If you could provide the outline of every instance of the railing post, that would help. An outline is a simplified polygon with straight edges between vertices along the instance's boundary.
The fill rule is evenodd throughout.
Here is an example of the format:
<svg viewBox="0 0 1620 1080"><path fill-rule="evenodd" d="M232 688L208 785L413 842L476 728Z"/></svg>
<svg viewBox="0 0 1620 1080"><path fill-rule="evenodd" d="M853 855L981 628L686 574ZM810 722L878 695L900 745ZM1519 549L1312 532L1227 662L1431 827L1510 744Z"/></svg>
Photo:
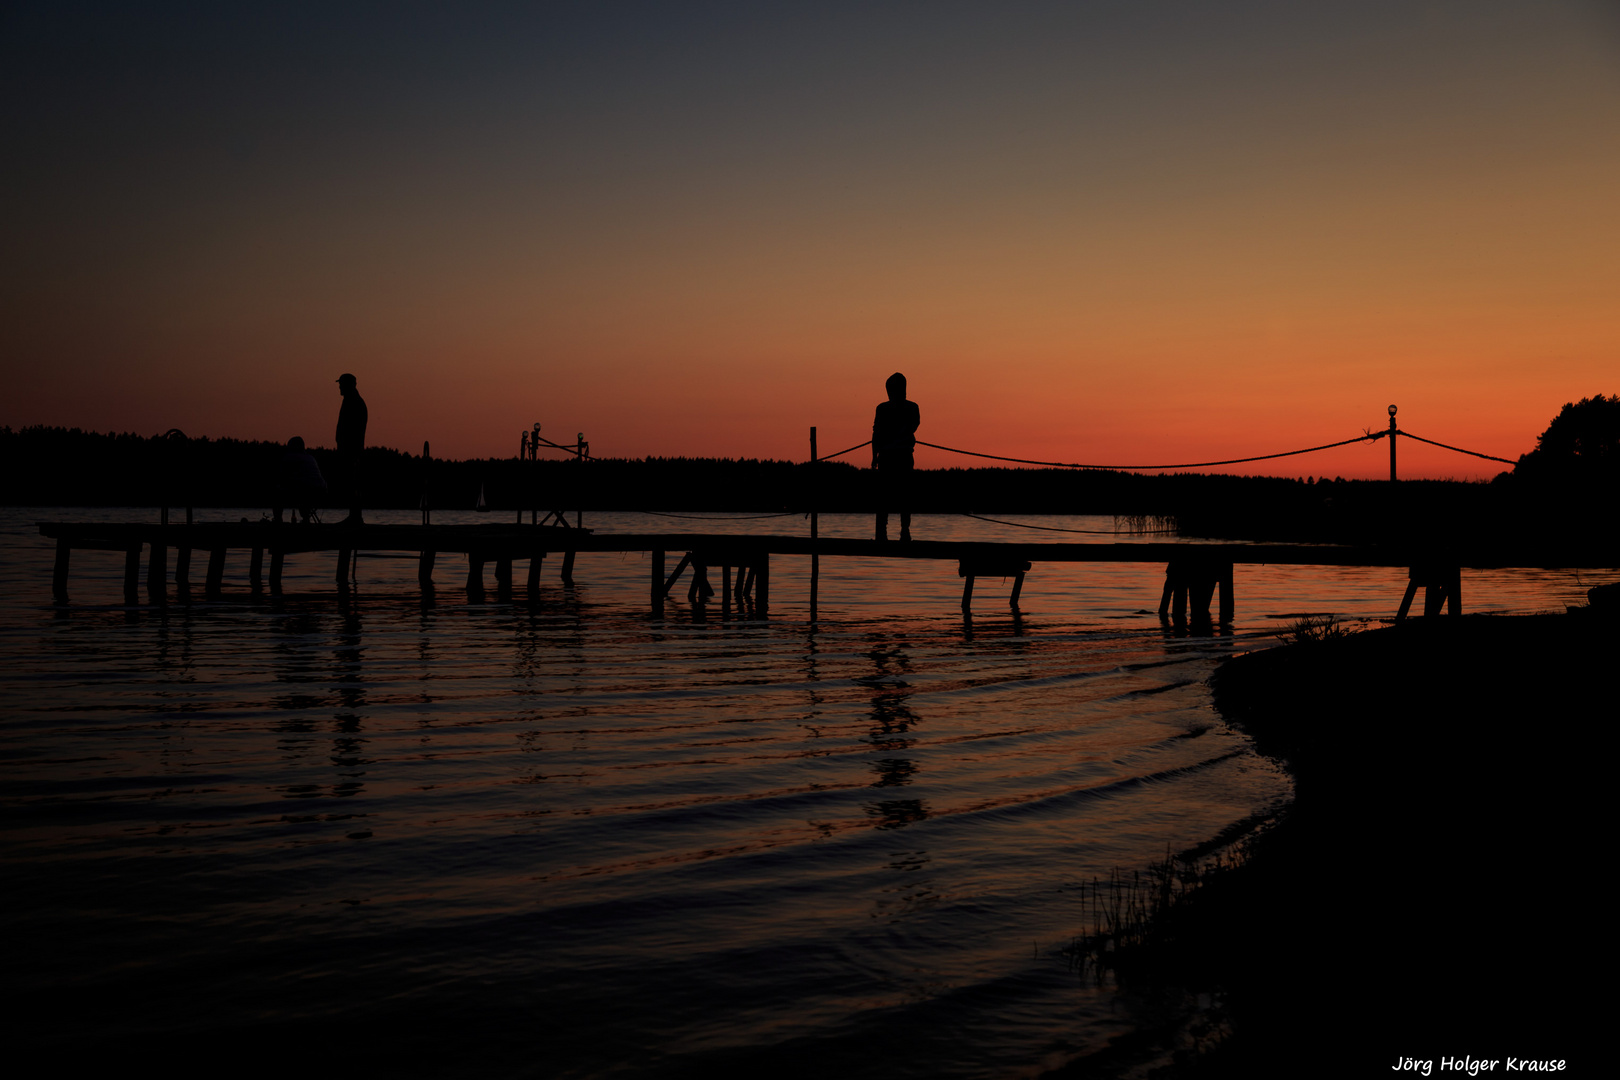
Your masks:
<svg viewBox="0 0 1620 1080"><path fill-rule="evenodd" d="M817 427L811 425L809 434L810 440L810 473L809 482L810 520L810 536L812 540L812 557L810 587L810 612L813 620L817 610L819 585L819 552L815 550L818 537L818 513L816 508L818 491L818 460Z"/></svg>
<svg viewBox="0 0 1620 1080"><path fill-rule="evenodd" d="M1394 483L1397 479L1397 464L1396 441L1398 432L1396 420L1397 406L1392 404L1388 406L1389 422L1388 436L1389 442L1390 470L1390 481Z"/></svg>

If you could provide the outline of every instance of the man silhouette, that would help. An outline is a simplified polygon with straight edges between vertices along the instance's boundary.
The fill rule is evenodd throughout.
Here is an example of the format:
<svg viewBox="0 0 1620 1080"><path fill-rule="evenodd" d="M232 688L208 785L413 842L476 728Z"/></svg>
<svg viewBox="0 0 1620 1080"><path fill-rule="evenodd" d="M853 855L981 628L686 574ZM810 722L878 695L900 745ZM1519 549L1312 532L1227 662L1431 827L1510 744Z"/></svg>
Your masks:
<svg viewBox="0 0 1620 1080"><path fill-rule="evenodd" d="M914 435L920 423L920 412L917 404L906 399L906 377L897 371L885 382L889 399L876 406L872 438L872 467L879 472L878 481L880 508L876 516L876 539L887 540L888 507L897 507L901 513L901 541L910 541L910 488L913 469Z"/></svg>
<svg viewBox="0 0 1620 1080"><path fill-rule="evenodd" d="M347 488L350 504L350 514L339 524L348 525L363 525L361 506L361 458L368 418L367 406L357 390L357 380L353 374L344 373L337 381L343 399L336 430L336 442L341 475Z"/></svg>

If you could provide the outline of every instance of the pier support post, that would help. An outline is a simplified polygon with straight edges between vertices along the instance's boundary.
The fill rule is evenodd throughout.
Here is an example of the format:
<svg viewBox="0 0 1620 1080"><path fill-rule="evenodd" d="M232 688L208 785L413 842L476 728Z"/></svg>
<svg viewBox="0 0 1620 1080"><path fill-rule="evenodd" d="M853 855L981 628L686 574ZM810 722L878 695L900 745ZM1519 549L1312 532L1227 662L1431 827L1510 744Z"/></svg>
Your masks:
<svg viewBox="0 0 1620 1080"><path fill-rule="evenodd" d="M66 603L68 599L67 584L71 549L66 539L57 539L52 582L53 600L58 603Z"/></svg>
<svg viewBox="0 0 1620 1080"><path fill-rule="evenodd" d="M260 547L251 548L249 577L251 590L256 593L262 591L263 561L264 549Z"/></svg>
<svg viewBox="0 0 1620 1080"><path fill-rule="evenodd" d="M436 557L436 550L422 550L419 555L418 578L419 586L426 588L432 588L433 582L433 574Z"/></svg>
<svg viewBox="0 0 1620 1080"><path fill-rule="evenodd" d="M166 599L167 560L167 545L160 541L154 541L150 547L147 577L147 589L149 598L153 603L163 604Z"/></svg>
<svg viewBox="0 0 1620 1080"><path fill-rule="evenodd" d="M1018 602L1023 585L1025 576L1024 572L1020 571L1015 575L1013 587L1010 596L1010 606L1015 612L1018 608Z"/></svg>
<svg viewBox="0 0 1620 1080"><path fill-rule="evenodd" d="M1397 623L1407 617L1419 586L1424 589L1424 617L1438 616L1443 608L1449 616L1461 615L1461 565L1422 565L1410 567L1409 580L1396 619Z"/></svg>
<svg viewBox="0 0 1620 1080"><path fill-rule="evenodd" d="M575 583L573 577L573 571L576 552L570 550L564 553L564 558L561 569L561 580L564 585L572 587Z"/></svg>
<svg viewBox="0 0 1620 1080"><path fill-rule="evenodd" d="M666 554L664 550L655 550L650 553L650 602L653 613L657 614L661 612L667 588L664 583L664 574Z"/></svg>
<svg viewBox="0 0 1620 1080"><path fill-rule="evenodd" d="M527 574L526 587L528 594L532 596L539 592L541 571L543 566L544 552L532 552L529 558Z"/></svg>
<svg viewBox="0 0 1620 1080"><path fill-rule="evenodd" d="M227 549L223 547L217 547L210 550L209 555L209 561L205 581L205 595L210 598L216 598L222 594L222 581Z"/></svg>
<svg viewBox="0 0 1620 1080"><path fill-rule="evenodd" d="M352 549L346 548L341 548L338 553L335 577L336 586L341 593L347 593L350 586L349 573L352 560Z"/></svg>
<svg viewBox="0 0 1620 1080"><path fill-rule="evenodd" d="M285 552L279 549L272 549L269 574L269 590L274 595L281 594L285 559Z"/></svg>
<svg viewBox="0 0 1620 1080"><path fill-rule="evenodd" d="M495 577L497 592L501 594L510 594L512 586L513 577L512 560L509 556L498 556L495 561Z"/></svg>
<svg viewBox="0 0 1620 1080"><path fill-rule="evenodd" d="M126 549L126 555L124 589L125 603L132 605L138 603L139 597L139 578L141 545L138 543Z"/></svg>
<svg viewBox="0 0 1620 1080"><path fill-rule="evenodd" d="M769 605L770 559L768 551L760 551L752 575L756 609L759 614L763 615L767 612Z"/></svg>
<svg viewBox="0 0 1620 1080"><path fill-rule="evenodd" d="M466 584L466 591L471 595L481 595L484 590L483 575L485 559L482 553L468 552L468 572Z"/></svg>
<svg viewBox="0 0 1620 1080"><path fill-rule="evenodd" d="M192 550L190 546L182 545L176 548L175 581L177 588L181 590L188 590L190 586L189 572Z"/></svg>
<svg viewBox="0 0 1620 1080"><path fill-rule="evenodd" d="M1219 621L1223 624L1229 624L1234 620L1235 612L1234 579L1234 563L1225 563L1222 567L1219 582Z"/></svg>

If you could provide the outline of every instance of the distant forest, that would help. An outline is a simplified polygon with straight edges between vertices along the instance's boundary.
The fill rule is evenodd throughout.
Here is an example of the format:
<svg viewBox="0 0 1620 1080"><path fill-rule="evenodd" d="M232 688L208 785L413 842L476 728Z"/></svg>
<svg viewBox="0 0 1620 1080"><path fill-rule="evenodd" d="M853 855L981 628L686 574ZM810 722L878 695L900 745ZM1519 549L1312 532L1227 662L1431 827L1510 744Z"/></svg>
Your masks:
<svg viewBox="0 0 1620 1080"><path fill-rule="evenodd" d="M1035 514L1101 514L1161 523L1171 518L1181 534L1213 537L1376 541L1381 539L1517 533L1552 516L1572 526L1613 525L1615 500L1552 485L1527 485L1508 472L1491 483L1440 481L1369 481L1191 474L1145 475L1115 471L1030 468L918 469L911 509L920 513ZM817 463L732 458L556 459L432 460L379 446L364 451L365 505L375 508L473 509L481 491L490 510L633 510L679 512L873 511L878 508L874 473L844 461ZM278 442L108 434L52 427L0 428L0 504L18 506L272 507L276 473L286 449ZM335 450L310 449L329 481L336 475Z"/></svg>

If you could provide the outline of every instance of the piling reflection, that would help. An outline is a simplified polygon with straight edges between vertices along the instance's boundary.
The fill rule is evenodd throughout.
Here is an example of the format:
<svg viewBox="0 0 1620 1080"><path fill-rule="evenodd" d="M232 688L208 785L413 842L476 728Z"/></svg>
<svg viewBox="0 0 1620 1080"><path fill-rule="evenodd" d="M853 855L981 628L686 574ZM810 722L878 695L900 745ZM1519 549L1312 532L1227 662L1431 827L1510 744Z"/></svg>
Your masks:
<svg viewBox="0 0 1620 1080"><path fill-rule="evenodd" d="M871 787L893 789L912 784L919 770L918 763L902 753L915 746L917 740L911 733L919 719L908 703L913 691L903 677L911 670L911 660L903 646L879 639L866 654L876 670L865 682L872 690L870 721L866 742L882 756L871 762L875 776ZM926 819L930 813L925 800L914 798L887 798L868 803L864 807L866 814L876 819L876 827L887 829L899 828Z"/></svg>

